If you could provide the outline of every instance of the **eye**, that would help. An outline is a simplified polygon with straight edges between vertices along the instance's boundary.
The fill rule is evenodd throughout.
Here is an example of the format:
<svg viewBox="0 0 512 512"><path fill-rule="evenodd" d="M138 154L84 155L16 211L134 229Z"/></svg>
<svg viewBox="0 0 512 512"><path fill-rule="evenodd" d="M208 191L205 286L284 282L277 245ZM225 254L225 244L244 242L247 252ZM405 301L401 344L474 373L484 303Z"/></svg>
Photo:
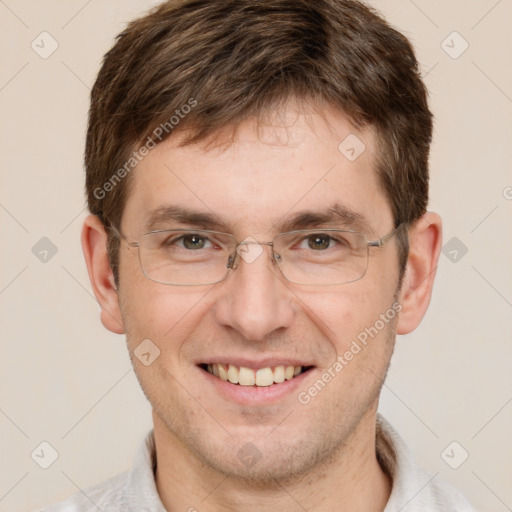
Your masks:
<svg viewBox="0 0 512 512"><path fill-rule="evenodd" d="M314 250L321 251L330 248L335 244L335 240L330 236L326 234L319 233L317 234L313 234L307 237L304 241L307 241L308 248Z"/></svg>
<svg viewBox="0 0 512 512"><path fill-rule="evenodd" d="M193 250L202 249L206 247L209 242L207 238L198 234L191 234L189 235L183 235L182 240L183 246L187 249Z"/></svg>
<svg viewBox="0 0 512 512"><path fill-rule="evenodd" d="M164 245L169 246L175 246L189 250L198 250L206 248L211 247L211 243L209 239L201 234L195 233L191 233L189 234L185 234L178 237L170 237L166 239Z"/></svg>

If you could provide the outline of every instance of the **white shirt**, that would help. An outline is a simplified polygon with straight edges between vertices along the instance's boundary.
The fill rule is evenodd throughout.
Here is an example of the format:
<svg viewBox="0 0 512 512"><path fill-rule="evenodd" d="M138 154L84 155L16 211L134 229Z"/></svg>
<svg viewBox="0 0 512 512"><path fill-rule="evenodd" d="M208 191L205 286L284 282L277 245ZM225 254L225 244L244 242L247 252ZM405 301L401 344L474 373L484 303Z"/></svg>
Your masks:
<svg viewBox="0 0 512 512"><path fill-rule="evenodd" d="M469 504L461 493L437 477L416 465L408 448L395 430L379 413L377 419L376 449L380 464L392 480L392 491L384 512L475 512L474 508ZM42 509L38 512L114 512L167 512L160 500L154 479L155 461L155 448L152 430L146 437L135 458L133 468L128 472L122 473L102 483L89 488L72 496L67 501Z"/></svg>

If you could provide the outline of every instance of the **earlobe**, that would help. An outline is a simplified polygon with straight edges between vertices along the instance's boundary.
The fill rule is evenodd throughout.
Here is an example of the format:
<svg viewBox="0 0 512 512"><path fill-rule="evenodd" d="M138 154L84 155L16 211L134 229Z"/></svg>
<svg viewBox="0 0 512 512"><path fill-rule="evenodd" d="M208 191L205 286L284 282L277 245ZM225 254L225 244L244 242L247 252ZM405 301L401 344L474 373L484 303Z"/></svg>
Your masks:
<svg viewBox="0 0 512 512"><path fill-rule="evenodd" d="M397 324L397 334L406 334L412 331L419 325L425 314L430 302L442 241L442 225L441 218L435 213L428 212L413 224L409 231L409 255L406 269L400 293L400 302L402 307Z"/></svg>
<svg viewBox="0 0 512 512"><path fill-rule="evenodd" d="M113 333L120 334L124 334L124 328L121 314L117 289L107 253L107 235L104 226L98 217L90 214L85 220L83 225L81 237L82 247L92 288L95 296L101 308L101 320L104 326Z"/></svg>

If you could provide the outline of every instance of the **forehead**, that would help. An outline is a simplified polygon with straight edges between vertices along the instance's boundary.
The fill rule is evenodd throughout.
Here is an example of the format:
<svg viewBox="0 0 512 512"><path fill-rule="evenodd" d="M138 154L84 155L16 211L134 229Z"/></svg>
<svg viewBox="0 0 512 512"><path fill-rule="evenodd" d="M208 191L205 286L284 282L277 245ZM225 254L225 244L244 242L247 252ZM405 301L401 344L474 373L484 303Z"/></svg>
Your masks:
<svg viewBox="0 0 512 512"><path fill-rule="evenodd" d="M222 144L222 133L214 146L201 143L182 146L179 132L158 145L145 156L133 172L130 190L124 210L122 225L126 232L139 233L149 226L154 218L167 208L214 216L232 232L239 229L252 235L275 231L289 219L304 213L326 212L335 207L358 217L362 226L366 221L368 229L378 231L381 225L389 227L392 218L389 204L378 182L376 170L375 139L370 129L356 130L341 112L304 112L290 106L261 123L251 119L239 124L231 142Z"/></svg>

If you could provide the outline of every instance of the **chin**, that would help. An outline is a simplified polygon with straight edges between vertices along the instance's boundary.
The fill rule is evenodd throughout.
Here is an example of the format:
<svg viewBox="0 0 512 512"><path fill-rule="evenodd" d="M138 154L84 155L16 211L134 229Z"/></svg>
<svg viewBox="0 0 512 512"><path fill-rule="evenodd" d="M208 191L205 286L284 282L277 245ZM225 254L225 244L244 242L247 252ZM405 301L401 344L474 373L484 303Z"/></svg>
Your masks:
<svg viewBox="0 0 512 512"><path fill-rule="evenodd" d="M263 447L261 442L257 444L246 443L234 453L229 448L220 451L198 454L206 464L219 473L231 479L252 487L275 487L277 481L284 486L288 482L296 483L303 478L317 465L321 458L309 440L285 445L278 443L268 443Z"/></svg>
<svg viewBox="0 0 512 512"><path fill-rule="evenodd" d="M299 429L284 429L279 434L278 429L260 436L250 429L244 428L242 432L215 438L208 436L205 431L189 430L186 437L180 440L197 458L205 467L245 486L249 485L254 488L273 488L278 485L296 484L306 478L312 471L329 462L337 454L337 449L341 444L332 436L314 435L305 428Z"/></svg>

